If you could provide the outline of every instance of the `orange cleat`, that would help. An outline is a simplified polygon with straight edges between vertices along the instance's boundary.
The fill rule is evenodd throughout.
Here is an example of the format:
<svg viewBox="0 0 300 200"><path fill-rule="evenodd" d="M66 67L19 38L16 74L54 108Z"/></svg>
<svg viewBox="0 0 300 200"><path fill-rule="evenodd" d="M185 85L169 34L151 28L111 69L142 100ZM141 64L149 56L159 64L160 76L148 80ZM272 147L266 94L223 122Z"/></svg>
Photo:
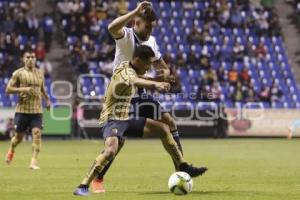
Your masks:
<svg viewBox="0 0 300 200"><path fill-rule="evenodd" d="M103 193L105 192L104 185L104 181L103 179L99 179L95 178L92 182L92 189L93 193Z"/></svg>
<svg viewBox="0 0 300 200"><path fill-rule="evenodd" d="M9 150L6 155L6 160L5 160L8 165L12 162L14 155L14 151L11 151Z"/></svg>

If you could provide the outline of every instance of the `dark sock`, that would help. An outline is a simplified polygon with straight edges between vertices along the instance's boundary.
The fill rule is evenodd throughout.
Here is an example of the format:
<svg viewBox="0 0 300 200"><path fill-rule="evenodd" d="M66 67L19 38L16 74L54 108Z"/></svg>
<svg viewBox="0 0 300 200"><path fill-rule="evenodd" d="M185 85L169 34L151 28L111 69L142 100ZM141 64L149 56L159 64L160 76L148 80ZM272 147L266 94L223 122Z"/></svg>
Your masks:
<svg viewBox="0 0 300 200"><path fill-rule="evenodd" d="M171 132L173 137L178 146L179 149L183 156L183 152L182 147L180 141L178 130L174 130L172 131Z"/></svg>
<svg viewBox="0 0 300 200"><path fill-rule="evenodd" d="M110 161L103 169L99 174L97 177L97 179L103 179L104 176L110 167L114 160L114 159Z"/></svg>
<svg viewBox="0 0 300 200"><path fill-rule="evenodd" d="M80 188L88 188L88 186L83 184L81 184L77 187Z"/></svg>
<svg viewBox="0 0 300 200"><path fill-rule="evenodd" d="M183 152L182 147L180 141L178 130L177 129L172 131L171 132L171 133L173 137L173 138L175 141L182 155L183 155ZM175 168L176 171L179 171L179 168L176 164L174 160L173 161Z"/></svg>

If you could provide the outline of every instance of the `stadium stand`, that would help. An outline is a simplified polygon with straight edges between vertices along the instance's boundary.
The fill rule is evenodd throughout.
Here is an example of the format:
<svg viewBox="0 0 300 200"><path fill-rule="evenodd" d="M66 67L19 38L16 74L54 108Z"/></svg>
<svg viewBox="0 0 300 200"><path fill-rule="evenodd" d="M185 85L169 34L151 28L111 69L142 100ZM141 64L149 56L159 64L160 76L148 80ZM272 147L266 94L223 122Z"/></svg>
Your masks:
<svg viewBox="0 0 300 200"><path fill-rule="evenodd" d="M18 99L17 95L5 95L5 89L6 85L14 70L21 66L21 56L24 51L29 48L34 50L37 56L37 63L38 67L42 68L45 73L47 90L50 90L51 80L51 63L46 58L46 52L49 51L51 44L51 40L49 40L50 33L53 28L53 19L47 15L39 18L32 13L33 7L32 1L26 0L22 1L16 0L1 0L0 3L0 107L10 107L15 106ZM56 102L55 97L51 96L52 102ZM48 37L45 37L46 33Z"/></svg>
<svg viewBox="0 0 300 200"><path fill-rule="evenodd" d="M155 10L159 16L158 26L154 31L154 35L167 62L172 68L172 72L178 75L177 89L172 90L176 92L181 91L186 94L196 94L197 98L184 97L172 94L157 95L167 105L177 102L185 102L194 104L200 101L221 101L228 107L235 107L248 102L259 102L267 108L300 108L300 94L285 49L277 14L274 8L231 0L213 1L172 1L152 1ZM66 1L58 1L57 6L60 11L62 27L66 36L66 42L72 58L72 64L77 65L78 73L99 74L104 74L109 78L111 71L111 66L114 50L114 43L108 35L107 26L114 16L112 10L116 10L117 4L106 4L101 1L89 1L81 0L74 3ZM94 90L96 97L103 95L105 86L100 84L106 82L97 78L83 77L81 81L81 90L87 99ZM128 10L133 9L138 1L132 0L128 6ZM213 93L212 98L207 100L206 93Z"/></svg>
<svg viewBox="0 0 300 200"><path fill-rule="evenodd" d="M275 10L246 4L237 4L234 0L229 1L192 1L188 2L174 1L153 1L153 6L160 17L157 27L154 32L157 42L161 44L160 49L168 63L172 68L172 72L178 76L176 89L171 90L175 92L181 91L187 94L196 93L197 98L184 97L170 94L159 95L160 100L167 103L173 102L188 102L194 104L200 100L219 100L225 103L227 107L234 107L239 104L251 101L263 103L264 107L279 108L300 108L300 93L287 57ZM72 2L66 1L57 1L57 7L60 13L61 26L64 31L67 45L70 52L72 64L77 67L78 74L104 74L109 78L111 71L111 64L114 53L114 43L107 31L107 24L118 14L126 12L126 3L120 10L123 0L112 4L107 3L81 0ZM38 56L38 66L44 66L45 52L50 50L51 42L48 37L44 42L38 30L41 29L48 34L52 32L53 21L50 16L46 15L39 19L30 12L31 6L29 1L0 1L1 16L0 35L0 75L0 105L6 107L14 106L17 100L15 95L6 96L4 92L7 81L12 72L20 63L20 56L23 50L28 47L35 49ZM104 94L105 82L101 77L91 78L86 77L81 80L83 95L88 98L93 90L96 97ZM203 99L204 94L209 92L215 94L213 99ZM137 2L133 0L127 5L130 11ZM48 89L51 81L49 73L46 73ZM45 67L51 71L51 67Z"/></svg>

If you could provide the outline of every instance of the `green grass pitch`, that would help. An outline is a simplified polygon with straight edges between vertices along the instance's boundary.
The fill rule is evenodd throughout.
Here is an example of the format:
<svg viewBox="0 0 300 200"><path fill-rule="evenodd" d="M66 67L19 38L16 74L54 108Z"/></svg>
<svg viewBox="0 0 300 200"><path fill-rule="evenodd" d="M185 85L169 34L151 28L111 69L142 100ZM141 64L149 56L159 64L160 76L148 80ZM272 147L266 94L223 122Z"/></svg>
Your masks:
<svg viewBox="0 0 300 200"><path fill-rule="evenodd" d="M93 194L86 199L117 200L171 200L175 199L200 200L300 200L300 139L289 141L285 139L242 139L208 140L190 139L182 140L186 160L198 165L208 165L209 171L202 177L194 178L194 187L192 193L186 196L176 196L168 192L167 181L173 170L173 165L170 158L164 150L159 140L128 140L108 173L106 177L106 194ZM27 142L21 144L18 148L12 166L6 166L4 162L5 155L9 142L0 142L0 150L3 161L0 165L0 200L65 200L82 199L86 197L76 197L71 194L87 171L93 160L103 148L103 141L44 141L40 161L41 171L32 171L28 168L31 152L31 144Z"/></svg>

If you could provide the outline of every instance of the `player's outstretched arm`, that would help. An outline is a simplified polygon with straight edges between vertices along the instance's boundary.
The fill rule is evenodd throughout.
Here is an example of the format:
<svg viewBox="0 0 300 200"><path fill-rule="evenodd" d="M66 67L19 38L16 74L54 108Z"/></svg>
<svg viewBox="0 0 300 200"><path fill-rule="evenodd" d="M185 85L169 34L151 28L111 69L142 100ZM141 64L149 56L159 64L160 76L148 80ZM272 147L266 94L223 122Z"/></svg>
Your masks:
<svg viewBox="0 0 300 200"><path fill-rule="evenodd" d="M11 79L9 81L6 88L6 92L7 94L18 93L18 94L23 93L31 95L35 93L34 92L33 88L29 87L18 87L16 86L18 78L18 77L17 73L13 73L13 75Z"/></svg>
<svg viewBox="0 0 300 200"><path fill-rule="evenodd" d="M137 78L133 78L130 80L131 84L135 85L136 87L150 89L154 89L160 91L160 92L164 92L169 91L170 87L170 84L166 82L159 82L148 80L141 78L135 77Z"/></svg>
<svg viewBox="0 0 300 200"><path fill-rule="evenodd" d="M153 81L160 82L165 82L174 83L175 81L175 77L172 75L167 76L169 77L164 77L163 75L159 75L154 77L150 77L143 75L139 76L139 78L140 78Z"/></svg>
<svg viewBox="0 0 300 200"><path fill-rule="evenodd" d="M119 17L112 21L108 26L108 30L112 37L116 39L118 38L122 38L124 35L123 27L130 21L135 17L140 14L144 12L144 10L151 7L151 3L147 1L144 1L138 5L137 8L130 12L125 15Z"/></svg>

